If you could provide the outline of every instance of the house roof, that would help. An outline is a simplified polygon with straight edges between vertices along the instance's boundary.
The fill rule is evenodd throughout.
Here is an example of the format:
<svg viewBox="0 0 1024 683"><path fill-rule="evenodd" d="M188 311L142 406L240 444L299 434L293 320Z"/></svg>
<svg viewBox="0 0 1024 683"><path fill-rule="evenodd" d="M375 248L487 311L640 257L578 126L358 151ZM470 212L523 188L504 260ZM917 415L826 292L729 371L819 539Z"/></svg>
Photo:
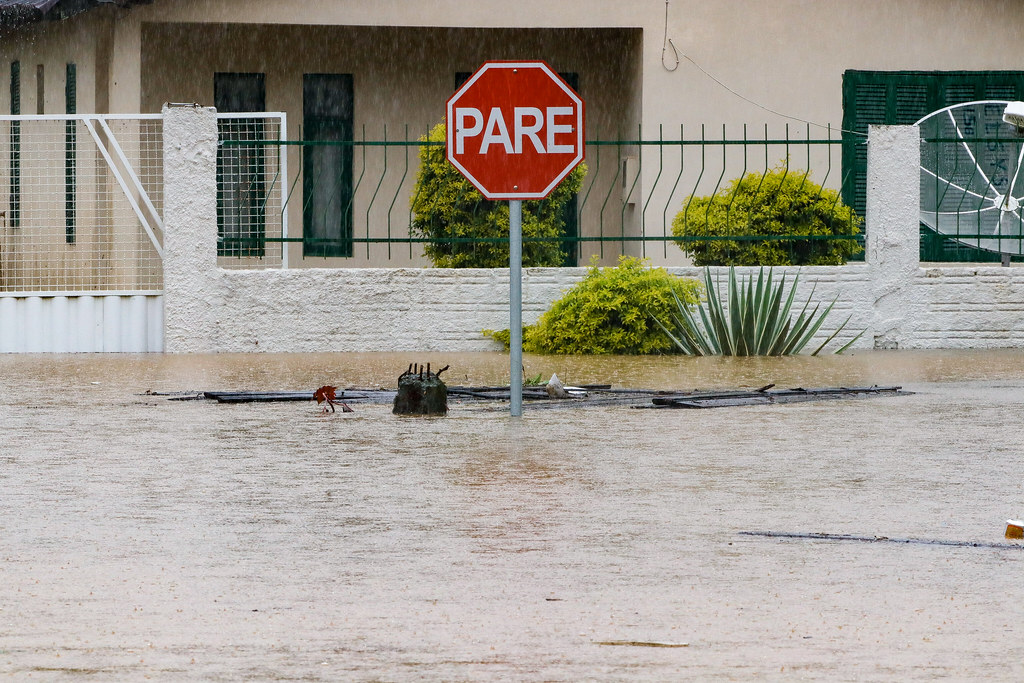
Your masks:
<svg viewBox="0 0 1024 683"><path fill-rule="evenodd" d="M0 0L0 27L14 27L47 19L63 19L104 4L110 4L123 7L150 1L151 0Z"/></svg>
<svg viewBox="0 0 1024 683"><path fill-rule="evenodd" d="M46 12L56 4L58 0L0 0L0 26L15 26L40 20Z"/></svg>

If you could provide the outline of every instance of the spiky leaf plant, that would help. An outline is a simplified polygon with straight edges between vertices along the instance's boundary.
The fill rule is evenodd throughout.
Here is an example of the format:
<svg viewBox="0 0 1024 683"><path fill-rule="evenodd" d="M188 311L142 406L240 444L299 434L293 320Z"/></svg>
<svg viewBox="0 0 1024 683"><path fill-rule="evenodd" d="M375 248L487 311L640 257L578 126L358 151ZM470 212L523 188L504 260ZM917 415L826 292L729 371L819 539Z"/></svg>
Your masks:
<svg viewBox="0 0 1024 683"><path fill-rule="evenodd" d="M690 355L775 356L798 354L806 347L822 325L836 302L836 298L822 310L819 303L810 310L814 289L796 318L790 314L795 300L799 274L795 277L787 295L785 275L777 282L773 282L773 270L761 268L756 279L752 276L738 284L734 267L730 267L728 287L724 301L719 288L706 267L704 277L708 297L706 305L697 306L697 313L677 298L669 320L654 319L680 352ZM849 317L810 355L817 355L848 325ZM834 353L842 353L861 337L862 331Z"/></svg>

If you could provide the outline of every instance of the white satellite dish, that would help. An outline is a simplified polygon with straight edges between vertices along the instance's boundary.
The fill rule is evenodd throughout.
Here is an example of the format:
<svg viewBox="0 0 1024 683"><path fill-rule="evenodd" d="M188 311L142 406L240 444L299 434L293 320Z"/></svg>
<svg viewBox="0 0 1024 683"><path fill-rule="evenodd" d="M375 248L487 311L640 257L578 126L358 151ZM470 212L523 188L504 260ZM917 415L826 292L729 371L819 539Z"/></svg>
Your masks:
<svg viewBox="0 0 1024 683"><path fill-rule="evenodd" d="M1001 100L986 100L958 104L932 112L918 121L921 138L921 204L920 221L926 226L967 246L996 253L1015 255L1024 255L1024 219L1021 208L1024 203L1024 175L1021 170L1024 153L1024 141L1017 134L1024 125L1024 103Z"/></svg>

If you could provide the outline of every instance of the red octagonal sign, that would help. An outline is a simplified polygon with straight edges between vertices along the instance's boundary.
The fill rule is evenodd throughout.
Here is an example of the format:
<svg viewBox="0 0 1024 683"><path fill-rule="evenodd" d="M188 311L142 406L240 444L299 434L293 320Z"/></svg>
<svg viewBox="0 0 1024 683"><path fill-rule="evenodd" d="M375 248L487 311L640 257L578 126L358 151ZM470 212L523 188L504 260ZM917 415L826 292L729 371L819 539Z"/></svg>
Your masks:
<svg viewBox="0 0 1024 683"><path fill-rule="evenodd" d="M486 63L447 101L447 159L489 199L544 199L584 158L584 104L577 94L543 61L491 61Z"/></svg>

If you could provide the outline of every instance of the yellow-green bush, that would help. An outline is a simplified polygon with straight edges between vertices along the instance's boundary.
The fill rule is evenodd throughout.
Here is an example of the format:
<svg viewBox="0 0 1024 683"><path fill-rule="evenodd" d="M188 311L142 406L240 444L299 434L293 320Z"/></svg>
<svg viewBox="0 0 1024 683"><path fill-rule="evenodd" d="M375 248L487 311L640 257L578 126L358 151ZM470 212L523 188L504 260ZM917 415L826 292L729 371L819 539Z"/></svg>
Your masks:
<svg viewBox="0 0 1024 683"><path fill-rule="evenodd" d="M553 304L534 325L524 327L523 347L526 352L545 354L651 354L676 352L673 343L657 323L657 319L667 319L676 308L676 297L685 304L696 305L700 299L701 285L695 280L675 277L662 268L651 268L645 260L623 256L615 268L590 267L584 279ZM509 330L496 331L483 330L485 334L509 346Z"/></svg>
<svg viewBox="0 0 1024 683"><path fill-rule="evenodd" d="M414 235L432 240L425 243L425 252L436 267L455 268L482 268L509 267L509 212L508 201L489 201L447 161L445 145L441 144L420 146L420 163L412 204L414 216L412 223ZM563 213L566 205L579 190L586 172L585 164L580 164L543 200L522 202L522 263L523 267L561 266L565 257L559 238L564 235ZM427 136L419 138L423 142L445 143L447 126L442 122L434 127ZM480 238L491 241L447 241ZM543 241L531 241L536 238L551 238Z"/></svg>
<svg viewBox="0 0 1024 683"><path fill-rule="evenodd" d="M677 241L678 246L693 258L695 265L841 265L862 249L852 237L859 233L862 221L849 206L842 204L836 191L823 188L809 179L805 172L780 166L764 174L755 172L734 180L728 186L711 196L690 198L673 221L672 232L677 237L808 235L817 239L791 240L713 240Z"/></svg>

